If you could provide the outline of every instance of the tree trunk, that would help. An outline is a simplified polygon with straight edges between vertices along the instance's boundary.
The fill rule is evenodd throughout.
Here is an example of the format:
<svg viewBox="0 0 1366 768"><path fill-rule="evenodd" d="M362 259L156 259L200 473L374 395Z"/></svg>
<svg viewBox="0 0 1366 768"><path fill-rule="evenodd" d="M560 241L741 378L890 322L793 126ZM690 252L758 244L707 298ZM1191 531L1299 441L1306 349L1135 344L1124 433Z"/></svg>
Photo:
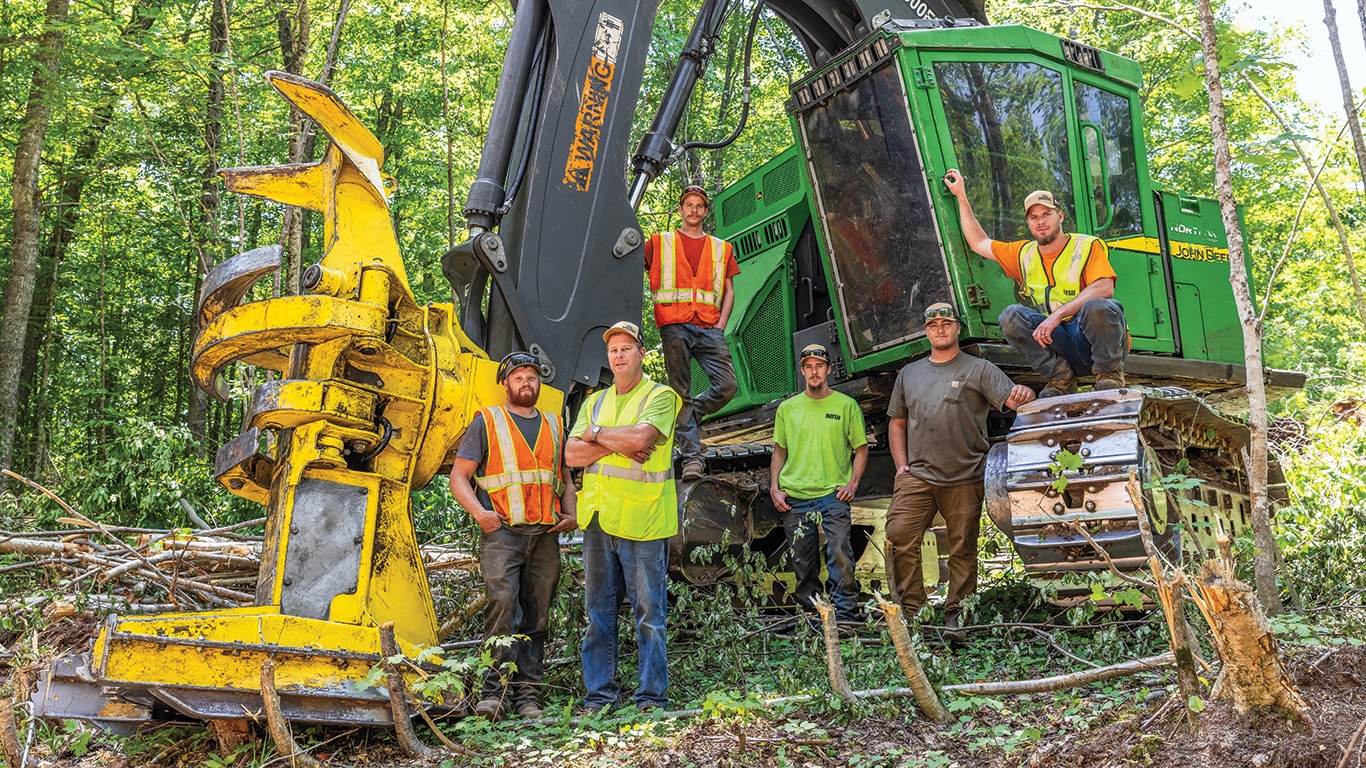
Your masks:
<svg viewBox="0 0 1366 768"><path fill-rule="evenodd" d="M455 246L456 219L454 147L455 142L450 120L450 94L447 64L447 43L448 39L450 0L444 0L442 6L443 11L440 44L441 82L442 94L442 120L446 159L446 199L447 251Z"/></svg>
<svg viewBox="0 0 1366 768"><path fill-rule="evenodd" d="M1344 108L1355 151L1359 174L1364 183L1366 183L1366 140L1364 140L1355 102L1355 96L1351 85L1342 51L1336 20L1336 12L1331 0L1324 0L1324 22L1328 30L1330 45L1336 65L1343 99ZM1363 28L1366 32L1366 16L1363 16Z"/></svg>
<svg viewBox="0 0 1366 768"><path fill-rule="evenodd" d="M12 184L12 252L4 303L4 315L0 322L0 402L6 405L0 408L0 468L9 468L13 454L19 379L24 351L23 347L33 299L41 229L41 202L38 182L43 144L51 119L51 103L59 94L58 75L70 0L48 0L45 13L45 28L38 46L28 101L15 151L14 174ZM0 475L0 491L7 485L7 479Z"/></svg>
<svg viewBox="0 0 1366 768"><path fill-rule="evenodd" d="M217 243L219 239L217 216L220 197L216 172L219 165L226 75L223 59L228 53L228 28L229 0L213 0L209 26L210 75L207 87L204 133L205 143L205 167L201 183L199 229L200 237L208 243ZM187 425L198 455L205 456L210 448L206 436L208 397L198 386L190 386ZM198 312L194 311L204 278L212 264L203 264L197 258L192 265L195 302L191 309L188 321L190 330L188 344L192 347L201 329L198 316ZM207 255L213 252L213 246L202 247L198 250Z"/></svg>
<svg viewBox="0 0 1366 768"><path fill-rule="evenodd" d="M277 13L278 34L282 52L283 68L290 73L302 76L308 53L310 37L310 21L307 0L296 0L294 19L283 9ZM277 272L277 295L298 295L303 243L303 210L295 206L284 206L282 239L285 285L280 285ZM291 106L291 136L289 154L291 164L304 161L306 117L298 109Z"/></svg>
<svg viewBox="0 0 1366 768"><path fill-rule="evenodd" d="M1209 0L1199 0L1199 13L1206 79L1209 92L1211 124L1214 143L1216 191L1228 240L1230 279L1241 324L1245 354L1246 386L1249 402L1250 450L1245 457L1256 552L1254 559L1256 593L1268 615L1278 615L1283 610L1276 582L1276 546L1270 522L1267 482L1268 460L1266 388L1263 369L1261 324L1251 295L1242 234L1232 187L1231 155L1229 146L1214 19Z"/></svg>

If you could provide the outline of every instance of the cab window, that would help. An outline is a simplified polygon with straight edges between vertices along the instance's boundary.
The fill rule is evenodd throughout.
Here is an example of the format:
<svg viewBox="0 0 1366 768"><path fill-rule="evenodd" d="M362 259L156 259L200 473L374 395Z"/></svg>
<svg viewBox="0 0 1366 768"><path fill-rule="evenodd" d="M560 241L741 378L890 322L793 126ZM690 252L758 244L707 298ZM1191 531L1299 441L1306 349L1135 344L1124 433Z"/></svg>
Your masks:
<svg viewBox="0 0 1366 768"><path fill-rule="evenodd" d="M1075 209L1062 73L1030 62L935 62L934 72L958 166L967 180L966 190L975 214L989 235L1001 241L1021 240L1029 237L1021 205L1032 190L1051 190L1072 219Z"/></svg>

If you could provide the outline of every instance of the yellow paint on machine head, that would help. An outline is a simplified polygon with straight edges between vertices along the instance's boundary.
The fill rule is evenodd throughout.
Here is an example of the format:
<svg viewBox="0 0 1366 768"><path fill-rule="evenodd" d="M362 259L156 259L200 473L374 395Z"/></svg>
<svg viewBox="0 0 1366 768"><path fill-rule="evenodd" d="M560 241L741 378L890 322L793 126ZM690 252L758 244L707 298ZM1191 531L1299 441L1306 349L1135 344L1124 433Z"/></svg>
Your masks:
<svg viewBox="0 0 1366 768"><path fill-rule="evenodd" d="M611 87L624 29L623 20L604 12L599 17L596 30L592 57L586 71L575 128L575 135L568 152L562 184L582 192L589 190L598 152L602 129L611 95Z"/></svg>

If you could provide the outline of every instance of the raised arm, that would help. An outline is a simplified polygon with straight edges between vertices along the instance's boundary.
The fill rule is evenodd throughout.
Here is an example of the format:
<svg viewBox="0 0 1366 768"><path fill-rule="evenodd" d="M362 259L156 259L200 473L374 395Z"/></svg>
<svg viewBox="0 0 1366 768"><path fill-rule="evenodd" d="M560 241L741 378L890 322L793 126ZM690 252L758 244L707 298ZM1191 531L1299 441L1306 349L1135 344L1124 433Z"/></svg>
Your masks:
<svg viewBox="0 0 1366 768"><path fill-rule="evenodd" d="M951 169L945 175L944 182L949 191L957 199L961 231L969 248L982 257L995 262L1000 262L991 249L992 239L985 232L976 217L967 198L963 176L958 169Z"/></svg>

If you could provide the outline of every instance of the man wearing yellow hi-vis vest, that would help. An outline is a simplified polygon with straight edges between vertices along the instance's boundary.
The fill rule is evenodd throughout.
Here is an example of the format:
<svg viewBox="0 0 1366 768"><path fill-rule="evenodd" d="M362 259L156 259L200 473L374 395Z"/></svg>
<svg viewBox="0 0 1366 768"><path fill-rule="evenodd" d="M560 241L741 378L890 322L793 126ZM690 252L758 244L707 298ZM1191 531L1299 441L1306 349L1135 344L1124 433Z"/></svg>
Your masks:
<svg viewBox="0 0 1366 768"><path fill-rule="evenodd" d="M642 369L644 350L638 325L623 320L603 333L614 384L588 397L583 403L565 448L566 463L584 468L578 506L584 536L585 602L588 625L582 648L582 670L586 691L582 710L593 713L617 704L618 608L624 595L630 602L636 623L639 681L633 700L643 710L667 707L668 679L666 641L668 539L678 532L679 518L672 460L673 432L680 401L672 389L648 379Z"/></svg>
<svg viewBox="0 0 1366 768"><path fill-rule="evenodd" d="M699 420L721 409L737 393L737 382L731 355L723 334L733 306L733 278L739 271L732 244L705 233L702 226L709 210L709 199L703 187L689 186L680 194L680 230L652 235L645 244L644 253L669 384L683 400L675 430L684 481L700 478L705 470ZM695 359L711 385L696 396L692 396L691 361Z"/></svg>
<svg viewBox="0 0 1366 768"><path fill-rule="evenodd" d="M1124 364L1129 342L1123 306L1113 299L1117 276L1110 263L1106 243L1097 237L1063 231L1064 211L1051 192L1040 189L1026 196L1023 208L1032 240L1002 242L990 238L980 225L967 198L963 177L956 168L947 172L944 183L957 200L962 233L972 251L996 263L1019 285L1021 294L1032 306L1018 304L1005 308L998 321L1007 342L1025 357L1033 369L1049 381L1039 393L1040 399L1077 391L1077 377L1094 373L1096 390L1124 387Z"/></svg>
<svg viewBox="0 0 1366 768"><path fill-rule="evenodd" d="M484 638L514 637L513 643L490 649L498 664L486 671L475 713L492 721L510 710L523 717L542 717L541 707L544 647L548 632L548 614L560 570L558 532L576 528L576 498L567 479L563 458L564 426L559 414L537 410L541 372L538 358L525 352L513 352L502 360L496 377L506 390L507 405L480 409L467 430L453 462L450 484L454 497L481 527L480 560L486 595Z"/></svg>

